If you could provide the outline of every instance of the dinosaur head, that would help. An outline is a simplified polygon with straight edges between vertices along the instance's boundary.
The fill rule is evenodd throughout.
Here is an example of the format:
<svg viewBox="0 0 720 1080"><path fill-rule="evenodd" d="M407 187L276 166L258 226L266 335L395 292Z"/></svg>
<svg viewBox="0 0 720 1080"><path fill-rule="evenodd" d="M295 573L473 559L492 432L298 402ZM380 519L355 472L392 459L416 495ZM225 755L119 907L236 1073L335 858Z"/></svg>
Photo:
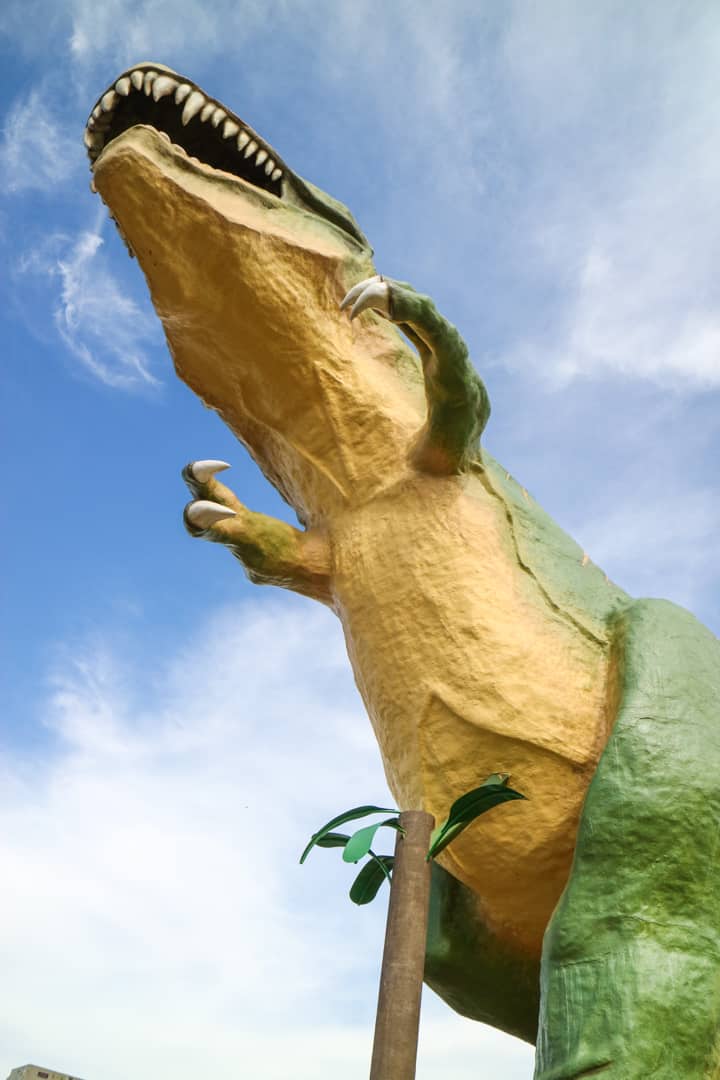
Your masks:
<svg viewBox="0 0 720 1080"><path fill-rule="evenodd" d="M94 176L93 182L145 275L179 375L237 433L269 478L305 520L318 519L338 504L364 497L386 477L388 445L398 442L399 460L417 428L423 404L417 361L391 326L370 312L351 326L337 304L351 284L373 273L371 248L347 208L297 175L256 131L190 81L158 63L141 63L121 74L100 98L89 116L84 138Z"/></svg>

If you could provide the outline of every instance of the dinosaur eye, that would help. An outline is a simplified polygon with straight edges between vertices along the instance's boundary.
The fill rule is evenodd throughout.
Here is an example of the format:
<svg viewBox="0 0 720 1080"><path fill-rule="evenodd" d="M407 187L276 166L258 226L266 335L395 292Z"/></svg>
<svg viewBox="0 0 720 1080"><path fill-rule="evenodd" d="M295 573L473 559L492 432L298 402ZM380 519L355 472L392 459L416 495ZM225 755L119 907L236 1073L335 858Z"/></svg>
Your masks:
<svg viewBox="0 0 720 1080"><path fill-rule="evenodd" d="M102 96L91 113L85 129L84 142L92 164L108 143L135 125L151 125L182 153L213 168L233 175L278 197L282 196L283 168L278 164L275 152L251 129L222 106L191 84L172 74L150 68L136 68L119 78Z"/></svg>

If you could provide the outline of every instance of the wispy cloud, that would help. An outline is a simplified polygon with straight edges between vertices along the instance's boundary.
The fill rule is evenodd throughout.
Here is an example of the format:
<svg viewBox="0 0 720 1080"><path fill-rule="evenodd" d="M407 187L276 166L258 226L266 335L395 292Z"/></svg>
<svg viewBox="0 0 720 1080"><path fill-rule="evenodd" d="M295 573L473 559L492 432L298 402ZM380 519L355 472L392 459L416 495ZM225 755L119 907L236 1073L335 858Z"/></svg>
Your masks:
<svg viewBox="0 0 720 1080"><path fill-rule="evenodd" d="M97 214L94 226L74 235L54 234L20 258L17 267L18 276L34 276L37 282L50 288L46 301L51 309L54 325L61 339L81 369L107 386L119 389L134 390L158 385L158 380L152 372L151 348L161 340L157 322L148 307L141 306L118 280L104 257L102 232L104 212Z"/></svg>
<svg viewBox="0 0 720 1080"><path fill-rule="evenodd" d="M662 596L703 614L717 626L720 621L720 611L713 602L720 579L717 563L717 538L720 533L720 499L713 488L686 491L668 490L661 499L639 498L636 488L628 504L603 509L577 524L576 533L594 560L617 581L637 595Z"/></svg>
<svg viewBox="0 0 720 1080"><path fill-rule="evenodd" d="M507 77L513 88L513 118L536 165L523 214L525 260L532 273L554 282L560 296L550 295L532 336L526 332L509 354L510 363L561 381L582 377L643 379L685 391L720 387L720 297L715 286L720 250L720 222L712 212L720 179L720 133L714 117L720 45L715 14L705 7L689 17L686 6L672 3L651 10L641 3L632 12L611 3L581 9L560 2L553 7L548 22L536 7L517 3L504 42ZM542 36L543 48L531 47Z"/></svg>
<svg viewBox="0 0 720 1080"><path fill-rule="evenodd" d="M110 58L124 63L152 59L152 50L157 48L160 41L165 41L165 55L171 55L192 43L203 52L213 52L225 46L223 27L229 23L236 31L236 5L221 1L211 9L196 0L183 0L179 5L171 0L145 0L129 8L123 0L113 0L100 6L91 0L73 0L67 10L70 26L67 42L71 56L76 60L91 60L103 53ZM259 4L240 4L243 15L260 14ZM118 34L118 25L122 25L122 34Z"/></svg>
<svg viewBox="0 0 720 1080"><path fill-rule="evenodd" d="M243 1074L268 1080L366 1077L382 939L383 905L356 910L344 894L354 871L324 852L300 870L297 855L313 828L347 803L387 799L377 748L350 679L339 626L328 612L307 602L293 600L213 613L175 656L124 662L106 642L79 643L61 653L44 719L58 741L51 755L0 761L0 874L4 883L0 944L6 981L14 989L4 1004L1 1043L5 1069L30 1058L86 1076L172 1075L181 1080L232 1069L241 1060ZM529 1073L530 1051L452 1016L429 1000L422 1078L444 1078L450 1061L467 1077L489 1038L490 1061L507 1062L518 1078Z"/></svg>
<svg viewBox="0 0 720 1080"><path fill-rule="evenodd" d="M82 143L69 132L54 110L51 101L41 88L34 88L24 97L14 102L7 115L0 139L0 183L4 192L9 193L33 191L54 192L74 174L83 161Z"/></svg>

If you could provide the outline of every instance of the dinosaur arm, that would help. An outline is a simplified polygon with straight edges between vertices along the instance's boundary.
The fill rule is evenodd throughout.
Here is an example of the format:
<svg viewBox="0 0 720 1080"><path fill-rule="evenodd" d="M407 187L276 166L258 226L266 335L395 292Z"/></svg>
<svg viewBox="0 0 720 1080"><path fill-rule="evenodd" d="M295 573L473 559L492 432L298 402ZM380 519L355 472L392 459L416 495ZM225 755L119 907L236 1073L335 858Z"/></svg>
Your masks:
<svg viewBox="0 0 720 1080"><path fill-rule="evenodd" d="M313 529L302 531L278 519L252 511L245 507L230 489L215 478L209 467L225 468L224 462L195 462L185 468L183 476L195 499L185 507L184 523L191 535L226 545L242 564L249 579L255 584L271 584L287 588L326 603L331 604L330 581L330 554L327 539L322 531Z"/></svg>
<svg viewBox="0 0 720 1080"><path fill-rule="evenodd" d="M437 474L461 473L478 453L478 441L490 415L490 404L486 388L471 364L466 344L455 327L439 313L432 299L417 292L409 284L374 277L354 287L343 300L341 307L347 307L352 303L351 318L369 308L376 310L398 325L417 348L422 362L427 406L427 418L414 450L413 461L420 470Z"/></svg>

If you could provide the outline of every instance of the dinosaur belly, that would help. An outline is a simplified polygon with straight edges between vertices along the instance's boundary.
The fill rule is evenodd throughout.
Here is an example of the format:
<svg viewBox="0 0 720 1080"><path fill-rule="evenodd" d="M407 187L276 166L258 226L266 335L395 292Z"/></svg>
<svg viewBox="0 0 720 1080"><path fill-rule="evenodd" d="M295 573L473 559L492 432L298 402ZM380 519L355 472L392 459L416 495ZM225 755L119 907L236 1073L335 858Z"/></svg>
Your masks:
<svg viewBox="0 0 720 1080"><path fill-rule="evenodd" d="M506 772L528 801L501 806L468 829L441 858L446 868L479 896L487 928L513 948L539 956L543 932L569 874L581 804L609 732L607 650L549 601L529 570L519 563L502 505L471 480L420 478L409 481L401 490L349 513L334 531L336 601L356 679L378 737L389 785L401 808L426 808L441 821L453 799L481 783L491 772Z"/></svg>

